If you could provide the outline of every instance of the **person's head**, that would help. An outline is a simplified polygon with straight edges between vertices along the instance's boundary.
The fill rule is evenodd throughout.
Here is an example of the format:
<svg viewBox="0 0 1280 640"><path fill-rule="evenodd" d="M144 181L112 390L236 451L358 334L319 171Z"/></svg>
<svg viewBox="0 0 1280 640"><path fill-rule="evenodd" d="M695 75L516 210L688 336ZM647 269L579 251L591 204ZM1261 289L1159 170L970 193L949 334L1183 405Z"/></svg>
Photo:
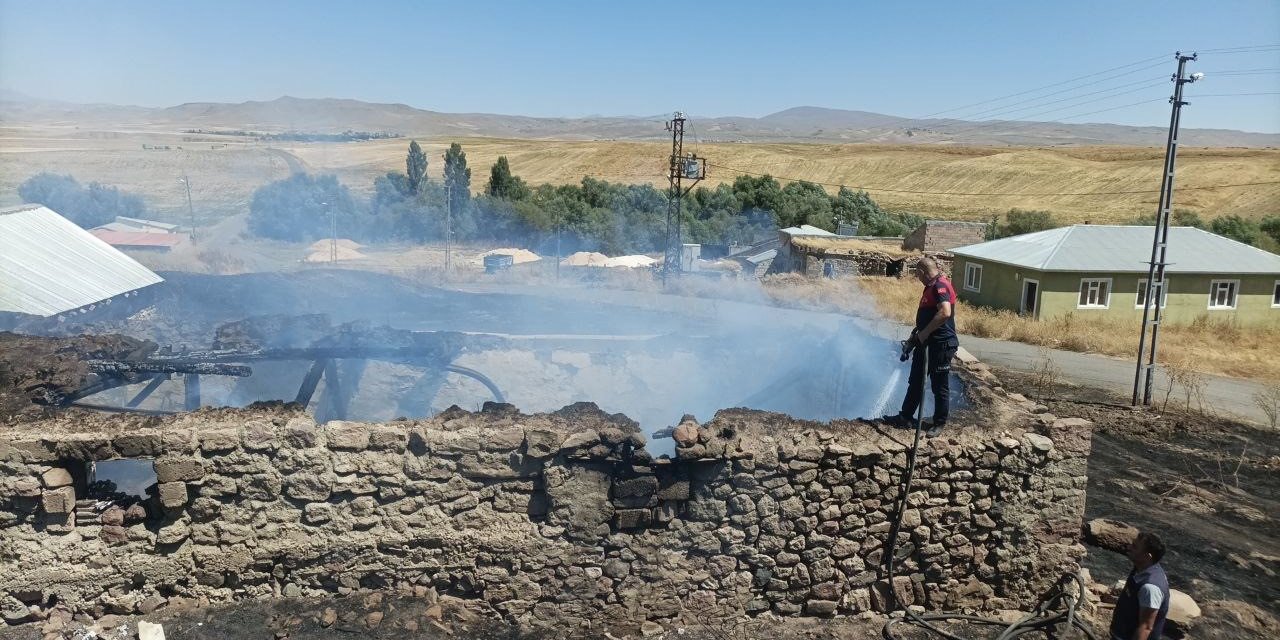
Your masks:
<svg viewBox="0 0 1280 640"><path fill-rule="evenodd" d="M916 276L923 284L927 284L935 278L940 272L937 262L933 258L927 257L922 257L917 262L914 268L914 272Z"/></svg>
<svg viewBox="0 0 1280 640"><path fill-rule="evenodd" d="M1144 531L1139 533L1131 543L1128 550L1127 555L1136 567L1143 568L1160 562L1165 552L1165 546L1163 542L1155 533Z"/></svg>

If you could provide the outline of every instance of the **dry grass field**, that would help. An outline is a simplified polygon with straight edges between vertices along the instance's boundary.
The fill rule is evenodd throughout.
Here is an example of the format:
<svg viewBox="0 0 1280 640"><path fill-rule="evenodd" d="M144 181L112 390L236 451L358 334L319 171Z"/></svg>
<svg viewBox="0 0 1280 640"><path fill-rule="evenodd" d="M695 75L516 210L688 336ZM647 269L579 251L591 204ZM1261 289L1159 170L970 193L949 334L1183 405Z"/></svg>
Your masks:
<svg viewBox="0 0 1280 640"><path fill-rule="evenodd" d="M1162 328L1160 361L1173 372L1194 371L1259 380L1280 381L1280 327L1251 327L1247 329L1228 323L1206 320L1188 325L1167 325ZM1137 327L1071 317L1039 321L1027 318L1009 311L965 306L957 314L957 328L964 334L1081 352L1128 357L1137 352ZM777 304L863 315L869 311L864 301L868 292L876 302L876 311L893 320L909 325L913 320L919 297L919 284L912 278L865 277L860 279L828 280L805 278L795 274L764 278L763 289Z"/></svg>
<svg viewBox="0 0 1280 640"><path fill-rule="evenodd" d="M753 144L694 144L687 147L713 162L706 185L732 181L738 174L724 167L837 184L909 191L1026 194L1011 196L927 195L872 190L872 196L887 207L947 218L981 220L1015 207L1049 210L1064 222L1123 222L1154 211L1163 150L1158 148L1112 147L993 147L910 145L766 143ZM143 194L160 218L186 220L185 193L177 177L190 174L197 217L203 224L244 211L254 189L295 169L335 174L356 193L368 194L374 178L388 171L403 171L407 138L348 143L293 143L271 146L232 136L195 135L145 128L102 131L49 125L0 128L0 206L17 203L16 185L32 174L45 170L71 174L84 181L97 180ZM473 189L482 189L492 163L500 154L509 157L513 171L531 183L574 184L587 175L610 181L662 184L668 145L660 142L583 141L465 138L461 139L420 139L430 157L429 176L439 178L442 151L454 140L463 145L473 172ZM1235 213L1252 219L1280 211L1280 184L1216 189L1195 189L1209 185L1280 181L1280 149L1184 149L1180 151L1175 206L1196 210L1206 218ZM1085 196L1042 195L1103 191L1144 191L1127 195ZM171 147L158 150L144 149L142 145Z"/></svg>

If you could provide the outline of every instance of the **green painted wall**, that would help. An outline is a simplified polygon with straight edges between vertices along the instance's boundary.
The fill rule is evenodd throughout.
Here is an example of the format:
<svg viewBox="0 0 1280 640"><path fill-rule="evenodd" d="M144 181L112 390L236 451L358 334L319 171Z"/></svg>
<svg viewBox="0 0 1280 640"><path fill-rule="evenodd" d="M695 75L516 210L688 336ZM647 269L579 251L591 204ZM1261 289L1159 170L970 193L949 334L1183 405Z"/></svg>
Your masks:
<svg viewBox="0 0 1280 640"><path fill-rule="evenodd" d="M961 300L970 304L1019 311L1024 278L1039 280L1040 294L1038 318L1045 319L1070 313L1082 318L1096 317L1118 322L1140 322L1143 308L1136 306L1138 281L1145 278L1145 274L1117 274L1047 273L957 256L953 267L954 279ZM1280 308L1272 307L1274 287L1280 275L1224 275L1172 274L1168 277L1169 293L1162 317L1170 323L1187 324L1202 316L1231 320L1243 325L1280 325ZM1109 305L1107 309L1077 308L1081 278L1112 278ZM1235 310L1208 310L1210 282L1218 279L1240 280ZM981 265L983 270L981 290L977 292L966 290L964 283L968 263Z"/></svg>

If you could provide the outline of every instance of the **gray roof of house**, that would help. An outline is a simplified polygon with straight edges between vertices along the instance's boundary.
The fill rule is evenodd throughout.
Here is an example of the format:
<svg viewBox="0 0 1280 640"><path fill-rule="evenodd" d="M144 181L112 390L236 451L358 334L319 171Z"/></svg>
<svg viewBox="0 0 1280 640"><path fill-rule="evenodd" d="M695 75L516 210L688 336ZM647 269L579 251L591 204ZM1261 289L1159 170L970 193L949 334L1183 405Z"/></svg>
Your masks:
<svg viewBox="0 0 1280 640"><path fill-rule="evenodd" d="M1150 261L1154 230L1152 226L1074 225L950 249L952 254L1043 271L1072 272L1123 272L1146 273ZM1203 230L1191 227L1170 227L1165 271L1172 273L1238 274L1280 274L1280 256Z"/></svg>
<svg viewBox="0 0 1280 640"><path fill-rule="evenodd" d="M160 277L128 256L48 208L37 204L0 209L0 312L14 312L48 317L88 305L163 281Z"/></svg>

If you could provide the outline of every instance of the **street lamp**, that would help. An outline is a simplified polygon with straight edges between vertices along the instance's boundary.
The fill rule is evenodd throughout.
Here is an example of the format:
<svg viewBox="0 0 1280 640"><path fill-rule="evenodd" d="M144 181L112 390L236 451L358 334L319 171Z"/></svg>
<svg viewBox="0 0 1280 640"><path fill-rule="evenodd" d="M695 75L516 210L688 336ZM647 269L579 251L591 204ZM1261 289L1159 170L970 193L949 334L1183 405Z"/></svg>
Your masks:
<svg viewBox="0 0 1280 640"><path fill-rule="evenodd" d="M189 237L193 245L196 244L196 237L194 211L192 203L190 183L188 177L185 175L178 180L185 186L191 224Z"/></svg>
<svg viewBox="0 0 1280 640"><path fill-rule="evenodd" d="M337 259L336 215L334 210L327 201L319 203L328 210L331 224L330 260L331 264L336 265Z"/></svg>

